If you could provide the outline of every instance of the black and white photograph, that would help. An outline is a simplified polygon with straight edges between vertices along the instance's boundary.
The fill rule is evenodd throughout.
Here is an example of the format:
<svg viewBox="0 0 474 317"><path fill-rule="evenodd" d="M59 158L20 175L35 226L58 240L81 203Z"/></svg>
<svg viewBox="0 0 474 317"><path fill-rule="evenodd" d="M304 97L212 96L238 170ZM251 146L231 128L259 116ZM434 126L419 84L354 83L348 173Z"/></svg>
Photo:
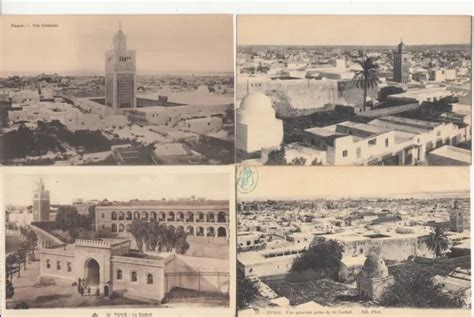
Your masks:
<svg viewBox="0 0 474 317"><path fill-rule="evenodd" d="M4 165L189 165L232 164L234 160L234 140L233 17L229 15L110 15L61 16L1 16L2 42L0 80L0 162Z"/></svg>
<svg viewBox="0 0 474 317"><path fill-rule="evenodd" d="M404 316L440 312L447 316L471 316L471 267L469 171L467 167L275 167L239 167L237 186L237 305L239 316L278 314L285 315L304 313L314 316L315 312L362 315L371 313L385 316L393 309L417 309L400 313Z"/></svg>
<svg viewBox="0 0 474 317"><path fill-rule="evenodd" d="M70 170L49 171L45 169L30 172L16 169L5 172L5 292L6 310L32 310L58 308L158 308L170 311L206 308L210 315L225 316L234 311L230 308L233 283L231 277L233 249L230 245L233 222L233 169L225 167L189 167L158 169L117 171L113 169L102 171L77 168Z"/></svg>
<svg viewBox="0 0 474 317"><path fill-rule="evenodd" d="M388 16L238 15L237 21L236 94L236 161L248 165L471 165L471 16Z"/></svg>

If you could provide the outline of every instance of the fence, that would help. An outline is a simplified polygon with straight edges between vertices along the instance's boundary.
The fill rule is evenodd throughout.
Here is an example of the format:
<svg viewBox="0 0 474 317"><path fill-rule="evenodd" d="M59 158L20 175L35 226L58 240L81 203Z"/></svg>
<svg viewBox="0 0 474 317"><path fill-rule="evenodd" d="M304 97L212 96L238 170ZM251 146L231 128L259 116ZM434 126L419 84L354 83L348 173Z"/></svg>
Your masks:
<svg viewBox="0 0 474 317"><path fill-rule="evenodd" d="M230 274L227 272L174 272L170 273L165 273L165 288L167 293L174 288L180 288L208 293L217 293L228 294L230 285Z"/></svg>

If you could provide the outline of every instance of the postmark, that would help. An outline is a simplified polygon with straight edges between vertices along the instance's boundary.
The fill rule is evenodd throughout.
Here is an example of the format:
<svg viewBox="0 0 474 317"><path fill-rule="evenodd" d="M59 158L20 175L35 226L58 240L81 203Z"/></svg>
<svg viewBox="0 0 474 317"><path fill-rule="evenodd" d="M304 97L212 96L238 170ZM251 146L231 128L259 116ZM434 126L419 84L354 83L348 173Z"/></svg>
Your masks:
<svg viewBox="0 0 474 317"><path fill-rule="evenodd" d="M237 189L239 193L246 194L252 192L256 187L258 183L259 178L258 171L255 167L240 167L237 172Z"/></svg>

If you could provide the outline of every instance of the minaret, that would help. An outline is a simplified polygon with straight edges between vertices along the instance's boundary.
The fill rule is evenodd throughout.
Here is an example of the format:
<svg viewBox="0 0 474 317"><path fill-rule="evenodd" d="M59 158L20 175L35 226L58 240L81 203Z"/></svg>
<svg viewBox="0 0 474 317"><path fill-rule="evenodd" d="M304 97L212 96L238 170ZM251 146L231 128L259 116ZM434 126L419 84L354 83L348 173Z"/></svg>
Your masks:
<svg viewBox="0 0 474 317"><path fill-rule="evenodd" d="M127 38L122 29L121 23L119 22L118 32L113 37L112 49L106 51L105 70L105 102L107 114L122 114L124 109L136 107L135 83L136 69L136 55L134 50L127 49Z"/></svg>
<svg viewBox="0 0 474 317"><path fill-rule="evenodd" d="M33 221L37 222L38 221L49 221L50 203L50 194L48 190L46 190L42 178L36 183L37 187L33 193Z"/></svg>
<svg viewBox="0 0 474 317"><path fill-rule="evenodd" d="M410 58L408 52L405 51L405 45L402 38L401 41L398 45L398 49L393 52L393 77L394 81L401 83L409 83L409 78Z"/></svg>
<svg viewBox="0 0 474 317"><path fill-rule="evenodd" d="M459 200L458 202L457 198L453 201L452 209L450 212L450 231L457 232L463 232L464 228L464 218L463 211L460 207Z"/></svg>

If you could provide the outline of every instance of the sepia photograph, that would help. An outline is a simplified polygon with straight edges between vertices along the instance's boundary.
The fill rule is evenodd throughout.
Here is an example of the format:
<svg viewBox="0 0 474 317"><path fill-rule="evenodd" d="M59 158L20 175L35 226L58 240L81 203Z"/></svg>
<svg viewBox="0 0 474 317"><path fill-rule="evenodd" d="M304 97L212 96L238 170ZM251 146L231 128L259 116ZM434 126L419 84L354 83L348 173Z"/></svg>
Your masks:
<svg viewBox="0 0 474 317"><path fill-rule="evenodd" d="M112 168L77 168L73 170L61 169L53 171L37 168L33 171L15 168L5 171L5 297L7 311L14 313L20 310L32 310L54 308L139 308L148 313L149 309L166 308L165 312L206 309L210 315L226 316L233 313L231 296L235 285L231 280L233 267L235 238L231 238L234 204L233 167L174 167L117 171Z"/></svg>
<svg viewBox="0 0 474 317"><path fill-rule="evenodd" d="M236 90L236 161L246 165L471 165L471 16L388 16L238 15L237 21Z"/></svg>
<svg viewBox="0 0 474 317"><path fill-rule="evenodd" d="M241 167L237 175L237 306L240 316L306 313L310 315L329 312L334 315L355 314L373 314L397 316L393 309L414 309L409 315L424 313L426 317L441 311L444 316L470 316L471 306L470 209L469 172L468 167L284 167ZM407 315L406 310L397 315Z"/></svg>
<svg viewBox="0 0 474 317"><path fill-rule="evenodd" d="M105 15L63 16L1 16L2 42L0 77L0 163L7 165L209 165L234 163L234 140L233 15Z"/></svg>

